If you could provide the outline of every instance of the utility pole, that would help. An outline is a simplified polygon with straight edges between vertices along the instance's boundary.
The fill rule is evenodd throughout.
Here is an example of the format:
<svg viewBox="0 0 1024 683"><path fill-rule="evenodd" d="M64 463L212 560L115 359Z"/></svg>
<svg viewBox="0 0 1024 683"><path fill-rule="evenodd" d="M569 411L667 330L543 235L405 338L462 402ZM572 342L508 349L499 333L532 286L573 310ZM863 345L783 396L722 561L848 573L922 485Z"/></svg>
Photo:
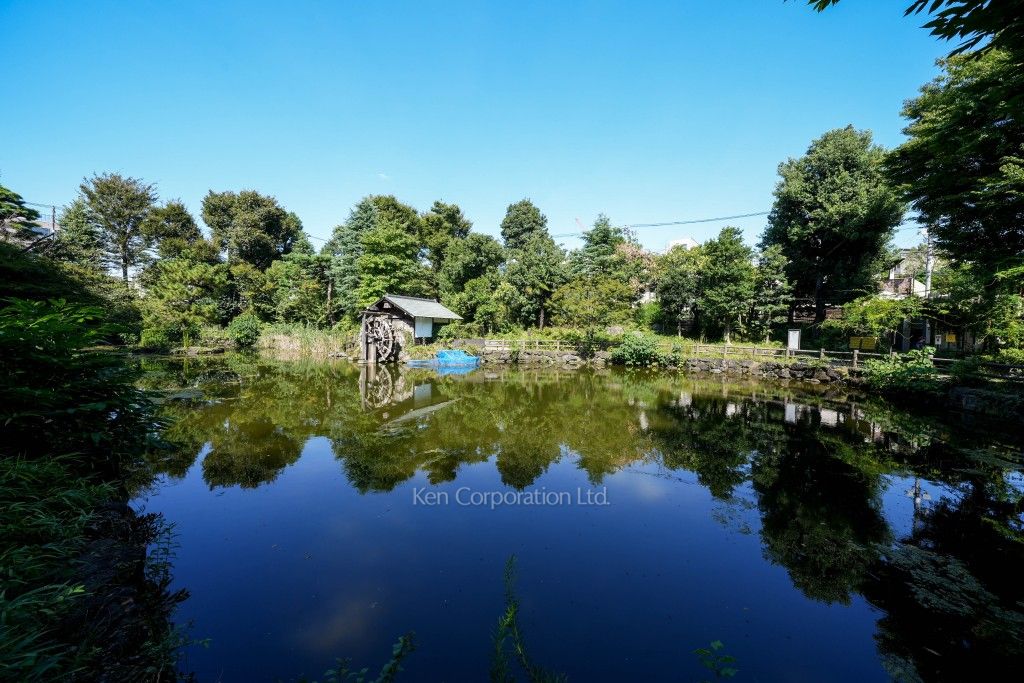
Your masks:
<svg viewBox="0 0 1024 683"><path fill-rule="evenodd" d="M925 288L924 297L926 300L930 298L934 261L933 244L929 229L927 227L923 229L923 233L926 239L926 261ZM930 319L926 316L925 319L925 344L931 344L932 340Z"/></svg>

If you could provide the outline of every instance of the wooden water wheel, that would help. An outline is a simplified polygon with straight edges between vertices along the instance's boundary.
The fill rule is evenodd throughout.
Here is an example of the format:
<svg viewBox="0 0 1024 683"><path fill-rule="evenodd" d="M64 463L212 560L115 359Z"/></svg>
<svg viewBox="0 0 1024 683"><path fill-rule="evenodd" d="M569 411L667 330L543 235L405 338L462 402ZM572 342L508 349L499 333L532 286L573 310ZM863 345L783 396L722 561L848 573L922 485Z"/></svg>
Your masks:
<svg viewBox="0 0 1024 683"><path fill-rule="evenodd" d="M385 362L390 361L397 350L398 345L393 327L387 319L381 316L375 316L367 319L366 326L366 344L375 346L377 362Z"/></svg>
<svg viewBox="0 0 1024 683"><path fill-rule="evenodd" d="M394 389L394 381L389 371L385 368L381 368L379 372L375 373L372 380L367 382L365 394L365 403L367 407L375 409L387 406L393 401Z"/></svg>

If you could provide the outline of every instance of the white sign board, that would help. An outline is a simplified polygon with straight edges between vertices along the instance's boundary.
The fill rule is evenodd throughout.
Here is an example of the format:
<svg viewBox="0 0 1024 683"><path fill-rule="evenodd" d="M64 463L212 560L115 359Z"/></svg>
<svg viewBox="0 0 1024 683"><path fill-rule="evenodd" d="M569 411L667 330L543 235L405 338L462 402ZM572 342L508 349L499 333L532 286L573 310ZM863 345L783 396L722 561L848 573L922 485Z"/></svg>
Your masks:
<svg viewBox="0 0 1024 683"><path fill-rule="evenodd" d="M801 329L790 329L788 332L788 337L787 348L791 350L799 350L801 345Z"/></svg>

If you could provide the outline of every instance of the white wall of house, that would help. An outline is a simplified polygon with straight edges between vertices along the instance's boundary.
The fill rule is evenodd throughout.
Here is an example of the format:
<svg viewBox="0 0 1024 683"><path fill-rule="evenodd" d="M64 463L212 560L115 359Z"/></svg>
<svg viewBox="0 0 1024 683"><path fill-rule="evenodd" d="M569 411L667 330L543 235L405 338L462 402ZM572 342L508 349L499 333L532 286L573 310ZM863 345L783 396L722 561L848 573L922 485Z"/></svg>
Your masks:
<svg viewBox="0 0 1024 683"><path fill-rule="evenodd" d="M415 317L415 338L431 338L433 335L433 319L428 317Z"/></svg>

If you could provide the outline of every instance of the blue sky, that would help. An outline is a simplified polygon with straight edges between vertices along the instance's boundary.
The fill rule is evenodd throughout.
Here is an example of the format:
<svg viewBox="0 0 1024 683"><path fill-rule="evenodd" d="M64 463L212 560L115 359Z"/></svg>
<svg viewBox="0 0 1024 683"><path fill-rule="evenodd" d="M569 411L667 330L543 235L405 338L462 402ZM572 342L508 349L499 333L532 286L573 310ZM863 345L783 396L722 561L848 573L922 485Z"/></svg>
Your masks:
<svg viewBox="0 0 1024 683"><path fill-rule="evenodd" d="M459 203L480 232L496 234L507 204L528 196L546 213L553 234L573 232L603 211L619 225L749 213L770 208L778 162L801 153L824 130L849 124L874 131L877 141L890 147L901 141L900 104L937 73L934 60L950 50L919 27L924 18L902 18L903 1L849 0L821 15L799 0L674 0L666 2L144 2L50 2L43 0L0 0L4 39L6 104L0 109L0 181L36 203L63 204L73 199L80 180L94 172L115 171L156 182L161 198L181 198L197 216L205 192L252 188L273 195L299 215L311 236L326 237L362 195L388 192L424 211L436 198ZM701 241L717 233L723 223L637 231L644 245L660 250L669 239L690 235ZM733 220L754 243L765 219ZM915 243L914 231L903 230L899 243Z"/></svg>

